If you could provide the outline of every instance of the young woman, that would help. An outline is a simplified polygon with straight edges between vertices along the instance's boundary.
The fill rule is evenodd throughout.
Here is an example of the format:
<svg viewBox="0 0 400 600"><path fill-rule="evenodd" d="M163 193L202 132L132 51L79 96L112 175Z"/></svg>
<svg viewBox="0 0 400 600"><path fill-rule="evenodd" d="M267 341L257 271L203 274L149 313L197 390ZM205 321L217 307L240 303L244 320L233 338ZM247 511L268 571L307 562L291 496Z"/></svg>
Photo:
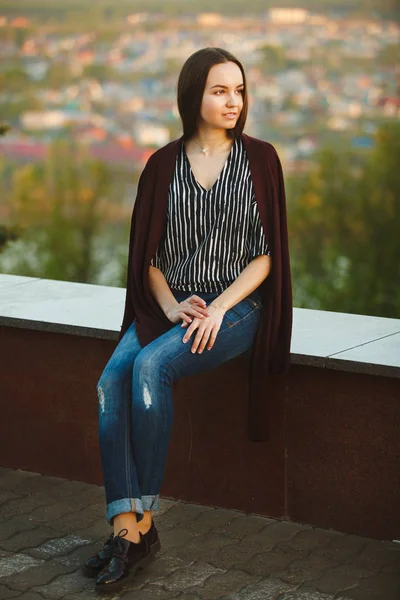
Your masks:
<svg viewBox="0 0 400 600"><path fill-rule="evenodd" d="M178 106L183 125L183 135L155 152L148 161L141 175L131 223L125 312L118 344L97 385L99 404L99 438L107 507L106 519L114 530L102 549L85 563L85 571L96 578L97 590L115 590L160 550L160 542L151 514L157 510L166 462L173 418L172 385L181 377L207 370L251 350L249 413L249 433L252 440L267 439L266 426L265 378L267 373L285 373L288 368L292 318L292 304L284 187L280 161L274 148L268 143L243 133L248 107L245 72L240 62L231 53L219 48L205 48L191 55L182 67L178 83Z"/></svg>

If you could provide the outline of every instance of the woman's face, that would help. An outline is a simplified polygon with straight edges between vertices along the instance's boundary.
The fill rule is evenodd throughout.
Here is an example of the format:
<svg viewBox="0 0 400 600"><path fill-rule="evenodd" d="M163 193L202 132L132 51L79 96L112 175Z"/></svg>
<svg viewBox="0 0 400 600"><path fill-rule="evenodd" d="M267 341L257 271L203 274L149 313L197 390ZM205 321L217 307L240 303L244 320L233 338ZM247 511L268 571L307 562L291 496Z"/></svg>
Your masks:
<svg viewBox="0 0 400 600"><path fill-rule="evenodd" d="M227 62L214 65L209 71L203 95L200 113L200 127L206 125L209 127L217 129L232 129L235 127L241 111L243 107L243 94L244 87L242 74L240 69L234 62ZM233 116L228 114L233 112Z"/></svg>

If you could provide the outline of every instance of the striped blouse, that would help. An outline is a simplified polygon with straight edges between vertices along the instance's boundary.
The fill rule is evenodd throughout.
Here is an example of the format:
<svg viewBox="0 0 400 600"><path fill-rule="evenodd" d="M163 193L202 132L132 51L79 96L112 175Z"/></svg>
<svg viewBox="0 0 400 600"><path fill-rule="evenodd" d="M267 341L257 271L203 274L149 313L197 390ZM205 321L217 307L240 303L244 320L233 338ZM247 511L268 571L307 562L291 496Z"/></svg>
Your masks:
<svg viewBox="0 0 400 600"><path fill-rule="evenodd" d="M183 142L177 157L176 165L169 192L167 218L164 234L150 263L162 271L169 286L173 289L184 291L215 292L222 292L233 282L252 259L261 254L271 255L262 226L255 197L248 160L243 142L240 137L235 139L227 159L218 178L209 190L204 189L194 176Z"/></svg>

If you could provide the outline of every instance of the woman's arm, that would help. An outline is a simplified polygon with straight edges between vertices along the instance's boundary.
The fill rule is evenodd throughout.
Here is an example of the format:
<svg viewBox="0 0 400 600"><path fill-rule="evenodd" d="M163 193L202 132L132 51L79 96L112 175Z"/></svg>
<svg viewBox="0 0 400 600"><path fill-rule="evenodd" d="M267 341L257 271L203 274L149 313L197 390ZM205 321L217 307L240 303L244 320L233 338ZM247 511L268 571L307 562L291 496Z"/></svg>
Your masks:
<svg viewBox="0 0 400 600"><path fill-rule="evenodd" d="M221 309L225 312L238 303L258 287L266 278L270 272L272 264L271 256L265 255L259 255L252 260L243 270L233 283L229 286L216 298L210 303L209 307L214 306Z"/></svg>
<svg viewBox="0 0 400 600"><path fill-rule="evenodd" d="M177 305L178 303L171 291L164 275L161 270L151 265L149 269L149 285L151 293L158 303L166 316L170 309Z"/></svg>
<svg viewBox="0 0 400 600"><path fill-rule="evenodd" d="M182 320L188 324L192 322L193 316L201 319L209 315L206 303L203 299L196 295L192 295L182 302L178 302L173 295L162 271L156 267L150 265L149 270L149 286L151 293L169 320L174 323Z"/></svg>
<svg viewBox="0 0 400 600"><path fill-rule="evenodd" d="M195 319L189 326L182 341L186 343L197 328L197 331L191 349L192 353L202 353L207 345L207 351L211 349L214 343L221 325L225 312L239 302L257 288L269 274L271 267L271 257L267 255L259 255L252 260L243 270L233 283L229 286L216 298L208 305L208 308L214 307L216 310L211 311L211 316L202 323ZM181 326L186 327L186 323Z"/></svg>

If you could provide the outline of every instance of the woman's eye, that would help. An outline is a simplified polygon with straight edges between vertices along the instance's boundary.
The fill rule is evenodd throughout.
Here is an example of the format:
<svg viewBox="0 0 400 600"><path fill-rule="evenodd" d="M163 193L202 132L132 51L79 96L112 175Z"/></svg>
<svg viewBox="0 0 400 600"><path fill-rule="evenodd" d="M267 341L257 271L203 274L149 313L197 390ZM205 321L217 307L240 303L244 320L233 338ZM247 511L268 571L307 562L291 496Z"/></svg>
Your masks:
<svg viewBox="0 0 400 600"><path fill-rule="evenodd" d="M236 90L239 94L243 94L244 93L244 89L240 89L242 90ZM224 92L224 90L219 90L215 93L218 94L219 94L219 92L225 93Z"/></svg>

